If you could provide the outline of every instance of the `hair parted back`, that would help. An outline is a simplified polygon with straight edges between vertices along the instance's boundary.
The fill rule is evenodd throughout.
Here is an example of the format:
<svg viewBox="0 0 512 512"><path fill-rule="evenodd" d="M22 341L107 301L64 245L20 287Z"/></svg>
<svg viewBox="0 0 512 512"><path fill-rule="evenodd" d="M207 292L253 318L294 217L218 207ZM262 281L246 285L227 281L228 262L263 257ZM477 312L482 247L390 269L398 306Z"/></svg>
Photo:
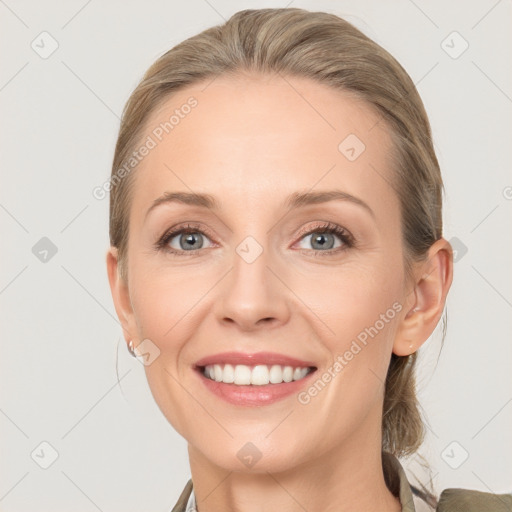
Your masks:
<svg viewBox="0 0 512 512"><path fill-rule="evenodd" d="M400 200L405 274L410 275L412 263L426 259L429 247L442 236L442 180L432 141L430 125L421 99L411 78L394 57L347 21L333 14L293 8L240 10L223 24L212 27L180 43L165 53L153 63L133 92L124 108L112 166L112 179L140 142L149 116L175 91L222 74L250 72L309 78L325 85L347 92L364 101L379 114L393 141L393 179L391 183ZM398 457L414 453L423 441L425 431L417 400L414 370L417 352L407 357L392 355L386 381L382 425L382 450ZM110 244L117 248L120 276L127 280L127 253L133 172L110 187Z"/></svg>

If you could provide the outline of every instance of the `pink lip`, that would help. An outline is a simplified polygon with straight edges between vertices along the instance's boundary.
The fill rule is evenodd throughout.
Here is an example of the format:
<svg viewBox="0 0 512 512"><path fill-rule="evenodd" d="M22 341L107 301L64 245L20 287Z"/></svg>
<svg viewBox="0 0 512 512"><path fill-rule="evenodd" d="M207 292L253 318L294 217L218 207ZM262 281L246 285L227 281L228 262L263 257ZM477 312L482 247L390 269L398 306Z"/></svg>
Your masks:
<svg viewBox="0 0 512 512"><path fill-rule="evenodd" d="M195 367L196 372L200 379L209 391L228 403L240 406L259 406L268 405L298 392L308 384L315 371L311 372L302 379L286 383L262 385L237 385L214 381L204 376L203 371L205 366L216 364L225 364L254 366L260 364L299 367L316 367L313 362L299 359L272 352L260 352L252 354L247 354L239 352L225 352L205 357L196 362Z"/></svg>
<svg viewBox="0 0 512 512"><path fill-rule="evenodd" d="M252 354L247 354L239 352L224 352L204 357L195 363L196 368L216 364L230 364L234 365L238 364L250 366L263 364L270 365L277 365L297 367L315 367L314 363L310 361L301 360L278 353L268 352L260 352Z"/></svg>
<svg viewBox="0 0 512 512"><path fill-rule="evenodd" d="M309 385L310 379L317 371L311 372L303 378L299 380L286 383L262 385L241 385L229 384L212 380L204 376L200 369L196 373L208 390L226 402L239 406L261 406L268 405L285 398L293 394L297 394L300 390Z"/></svg>

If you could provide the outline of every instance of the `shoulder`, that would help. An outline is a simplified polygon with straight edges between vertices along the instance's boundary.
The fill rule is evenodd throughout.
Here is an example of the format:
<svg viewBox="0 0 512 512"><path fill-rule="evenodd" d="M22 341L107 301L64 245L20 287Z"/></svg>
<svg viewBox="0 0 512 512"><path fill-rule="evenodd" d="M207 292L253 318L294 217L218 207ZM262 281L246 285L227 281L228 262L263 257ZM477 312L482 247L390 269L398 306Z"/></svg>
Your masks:
<svg viewBox="0 0 512 512"><path fill-rule="evenodd" d="M421 491L409 482L404 469L397 458L389 453L383 452L383 467L388 487L395 495L399 495L402 506L402 512L512 512L512 493L506 494L496 494L468 489L456 488L448 488L442 491L438 499L434 496Z"/></svg>
<svg viewBox="0 0 512 512"><path fill-rule="evenodd" d="M443 490L440 496L436 510L438 512L512 512L512 494L495 494L473 490L456 488L451 488Z"/></svg>

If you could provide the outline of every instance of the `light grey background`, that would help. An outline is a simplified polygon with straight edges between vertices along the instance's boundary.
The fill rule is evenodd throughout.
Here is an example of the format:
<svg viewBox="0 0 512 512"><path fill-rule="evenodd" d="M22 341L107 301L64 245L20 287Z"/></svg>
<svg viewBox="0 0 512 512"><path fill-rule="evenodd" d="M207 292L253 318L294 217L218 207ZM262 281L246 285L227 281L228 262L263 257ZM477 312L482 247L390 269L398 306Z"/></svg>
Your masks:
<svg viewBox="0 0 512 512"><path fill-rule="evenodd" d="M448 300L448 332L437 366L440 344L439 327L421 352L420 395L430 425L428 438L421 451L431 465L437 492L447 487L465 487L490 492L512 492L512 388L510 372L512 358L511 215L512 204L511 145L512 137L511 0L467 1L274 1L192 0L187 2L51 1L47 2L0 0L0 44L3 49L0 73L0 103L2 119L0 214L2 241L0 276L1 337L0 376L0 511L170 511L190 475L185 442L165 420L150 394L142 365L127 353L113 306L106 274L105 255L108 245L108 199L96 200L91 191L108 180L121 109L146 68L167 49L205 28L222 22L239 9L290 6L336 13L350 21L391 52L400 61L416 83L430 117L445 184L445 236L459 249L454 281ZM40 252L45 236L57 247L57 254ZM416 457L404 463L409 470L421 474ZM54 53L43 59L39 53L51 50L52 38L59 44ZM59 456L46 470L40 466L51 462L53 449ZM121 384L117 384L116 356Z"/></svg>

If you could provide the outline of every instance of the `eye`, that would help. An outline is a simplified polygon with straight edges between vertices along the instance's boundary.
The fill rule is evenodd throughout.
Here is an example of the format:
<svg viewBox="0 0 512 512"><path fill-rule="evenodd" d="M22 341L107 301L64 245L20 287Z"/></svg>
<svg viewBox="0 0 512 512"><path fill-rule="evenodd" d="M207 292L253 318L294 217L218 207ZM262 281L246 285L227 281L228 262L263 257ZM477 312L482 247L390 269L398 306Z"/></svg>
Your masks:
<svg viewBox="0 0 512 512"><path fill-rule="evenodd" d="M213 246L208 236L202 228L194 224L188 224L185 226L177 226L166 232L156 244L157 249L178 256L194 254L198 251ZM309 239L312 249L301 246L300 249L306 250L316 255L322 253L327 255L345 250L355 245L355 241L350 233L340 226L327 222L301 233L301 241Z"/></svg>
<svg viewBox="0 0 512 512"><path fill-rule="evenodd" d="M320 252L330 254L344 250L353 246L354 242L352 235L346 230L340 226L330 223L325 223L301 234L303 235L301 241L307 241L312 247L311 251ZM309 248L302 246L299 248L309 250ZM341 242L337 243L336 238Z"/></svg>
<svg viewBox="0 0 512 512"><path fill-rule="evenodd" d="M209 239L204 232L195 225L188 224L185 226L178 226L165 233L157 243L157 248L177 255L181 255L186 252L193 252L197 250L205 248L205 241Z"/></svg>

